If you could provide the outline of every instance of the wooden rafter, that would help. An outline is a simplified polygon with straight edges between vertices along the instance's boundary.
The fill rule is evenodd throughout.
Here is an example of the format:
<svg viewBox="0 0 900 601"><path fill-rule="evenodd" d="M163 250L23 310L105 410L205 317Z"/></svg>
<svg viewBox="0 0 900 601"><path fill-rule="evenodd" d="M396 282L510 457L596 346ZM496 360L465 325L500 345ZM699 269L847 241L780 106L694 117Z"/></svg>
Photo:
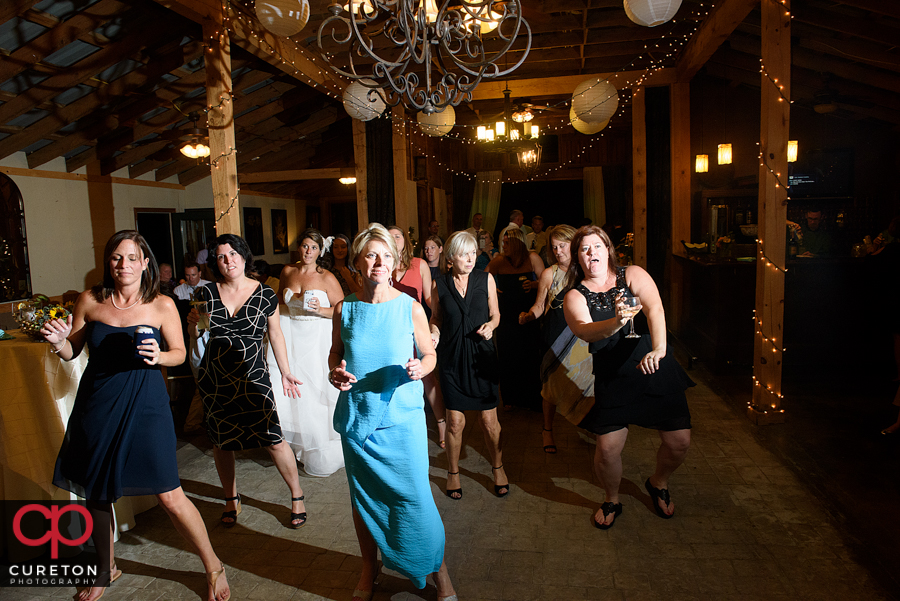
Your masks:
<svg viewBox="0 0 900 601"><path fill-rule="evenodd" d="M759 5L759 0L725 0L716 4L712 12L693 35L679 56L676 67L678 81L690 81L697 72L755 7Z"/></svg>

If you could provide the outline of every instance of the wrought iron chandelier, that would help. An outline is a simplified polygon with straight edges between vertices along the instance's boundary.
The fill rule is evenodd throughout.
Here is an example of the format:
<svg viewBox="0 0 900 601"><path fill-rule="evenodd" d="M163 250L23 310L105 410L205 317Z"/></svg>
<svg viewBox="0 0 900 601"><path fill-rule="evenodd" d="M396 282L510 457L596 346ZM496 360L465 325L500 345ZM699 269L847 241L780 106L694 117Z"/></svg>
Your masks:
<svg viewBox="0 0 900 601"><path fill-rule="evenodd" d="M481 144L483 152L515 154L517 158L519 168L528 176L532 175L540 165L542 149L538 141L540 128L525 121L518 121L514 116L509 88L504 89L504 108L503 119L496 122L492 127L486 125L477 127L477 139Z"/></svg>
<svg viewBox="0 0 900 601"><path fill-rule="evenodd" d="M369 88L368 96L377 95L389 106L403 105L429 114L472 100L472 91L484 80L503 78L517 69L528 56L532 42L531 29L522 15L521 0L443 0L438 9L437 0L349 0L349 4L342 6L336 2L327 7L331 15L320 24L317 36L319 51L332 70ZM521 36L526 40L521 54L512 66L501 70L498 64ZM327 52L323 37L347 50L339 54Z"/></svg>

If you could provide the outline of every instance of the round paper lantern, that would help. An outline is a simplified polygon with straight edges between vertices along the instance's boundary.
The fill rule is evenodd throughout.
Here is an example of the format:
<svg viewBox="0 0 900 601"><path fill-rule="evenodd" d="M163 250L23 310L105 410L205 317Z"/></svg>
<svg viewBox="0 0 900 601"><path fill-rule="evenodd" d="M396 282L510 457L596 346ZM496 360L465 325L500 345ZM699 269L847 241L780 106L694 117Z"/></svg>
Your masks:
<svg viewBox="0 0 900 601"><path fill-rule="evenodd" d="M438 137L442 136L451 131L455 124L455 111L453 107L449 105L441 112L435 112L430 114L420 111L417 115L417 121L422 132L430 136Z"/></svg>
<svg viewBox="0 0 900 601"><path fill-rule="evenodd" d="M607 81L598 81L595 77L583 82L577 86L573 94L571 105L576 117L587 124L599 124L609 120L616 112L618 105L618 95L615 87Z"/></svg>
<svg viewBox="0 0 900 601"><path fill-rule="evenodd" d="M308 22L310 11L308 0L257 0L255 7L257 17L263 27L275 35L283 37L289 37L299 33Z"/></svg>
<svg viewBox="0 0 900 601"><path fill-rule="evenodd" d="M681 6L682 0L624 0L624 8L628 18L638 25L649 27L653 27L664 23L672 19Z"/></svg>
<svg viewBox="0 0 900 601"><path fill-rule="evenodd" d="M608 125L609 121L607 118L607 120L597 124L590 124L578 118L575 114L574 109L570 108L570 121L575 130L582 134L589 135L595 134L603 130Z"/></svg>
<svg viewBox="0 0 900 601"><path fill-rule="evenodd" d="M370 86L376 83L369 79L363 79L358 82L353 82L346 87L343 93L343 102L346 112L353 118L362 121L369 121L381 115L385 108L385 103L375 90ZM367 86L359 82L364 82L371 85Z"/></svg>

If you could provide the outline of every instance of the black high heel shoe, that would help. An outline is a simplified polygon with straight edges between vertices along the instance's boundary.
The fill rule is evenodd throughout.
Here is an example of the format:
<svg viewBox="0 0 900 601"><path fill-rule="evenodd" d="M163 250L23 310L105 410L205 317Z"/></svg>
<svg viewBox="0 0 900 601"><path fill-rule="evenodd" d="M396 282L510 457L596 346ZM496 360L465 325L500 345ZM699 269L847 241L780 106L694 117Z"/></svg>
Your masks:
<svg viewBox="0 0 900 601"><path fill-rule="evenodd" d="M302 527L306 525L307 519L307 512L297 513L291 512L288 527L293 529L297 529ZM292 498L292 502L297 501L305 501L305 495L301 495L300 497ZM296 520L303 520L296 524L293 522Z"/></svg>
<svg viewBox="0 0 900 601"><path fill-rule="evenodd" d="M462 487L455 489L448 489L444 492L448 497L454 500L460 500L462 496ZM454 472L448 472L448 481L450 475L458 475L460 471ZM457 495L459 496L452 496Z"/></svg>
<svg viewBox="0 0 900 601"><path fill-rule="evenodd" d="M509 494L510 487L508 482L504 485L494 485L495 495L500 498L504 497ZM492 470L498 470L503 469L503 465L496 467L492 467ZM500 491L506 489L504 493Z"/></svg>
<svg viewBox="0 0 900 601"><path fill-rule="evenodd" d="M235 497L225 498L225 502L233 501L237 501L236 510L224 511L221 516L220 520L224 527L231 528L237 524L237 518L240 514L242 510L241 498L239 493ZM226 521L226 519L230 519L232 521Z"/></svg>

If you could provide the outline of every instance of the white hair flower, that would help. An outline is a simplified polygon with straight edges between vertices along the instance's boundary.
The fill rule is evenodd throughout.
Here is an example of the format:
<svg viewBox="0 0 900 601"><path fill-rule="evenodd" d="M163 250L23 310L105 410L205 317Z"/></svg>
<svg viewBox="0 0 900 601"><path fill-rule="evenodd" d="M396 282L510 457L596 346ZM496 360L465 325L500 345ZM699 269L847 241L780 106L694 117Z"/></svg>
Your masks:
<svg viewBox="0 0 900 601"><path fill-rule="evenodd" d="M334 236L328 236L328 237L324 239L323 248L323 252L329 252L333 242L334 238Z"/></svg>

